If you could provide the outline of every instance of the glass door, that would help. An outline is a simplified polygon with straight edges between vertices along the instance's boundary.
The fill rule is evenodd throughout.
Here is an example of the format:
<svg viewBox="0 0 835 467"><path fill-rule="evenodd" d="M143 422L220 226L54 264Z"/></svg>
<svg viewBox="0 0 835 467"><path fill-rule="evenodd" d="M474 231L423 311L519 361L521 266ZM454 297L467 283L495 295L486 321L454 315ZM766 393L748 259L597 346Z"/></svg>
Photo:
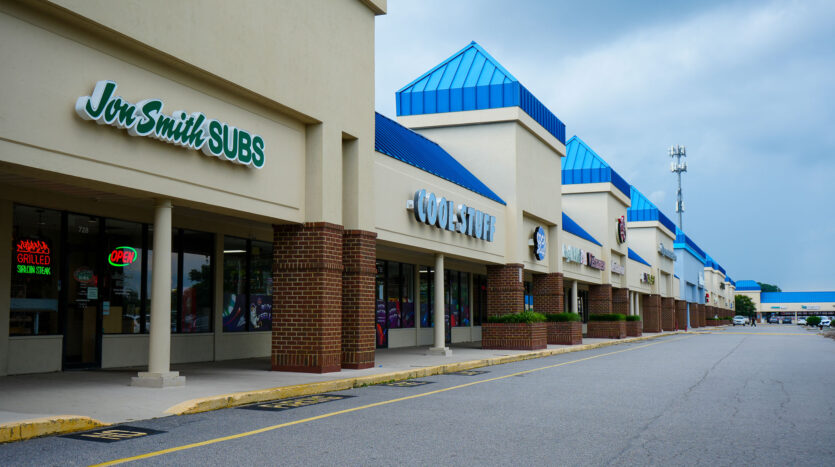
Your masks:
<svg viewBox="0 0 835 467"><path fill-rule="evenodd" d="M65 251L67 268L65 275L67 284L64 323L64 368L87 368L100 366L101 326L99 283L103 254L100 239L101 222L98 217L72 214L68 214L67 225L66 247Z"/></svg>

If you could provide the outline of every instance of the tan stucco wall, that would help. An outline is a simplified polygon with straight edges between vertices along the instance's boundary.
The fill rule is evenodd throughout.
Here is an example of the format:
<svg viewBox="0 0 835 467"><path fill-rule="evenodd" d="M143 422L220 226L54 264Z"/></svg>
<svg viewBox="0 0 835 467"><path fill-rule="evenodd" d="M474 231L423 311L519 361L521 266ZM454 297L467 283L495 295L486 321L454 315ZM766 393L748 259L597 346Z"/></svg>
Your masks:
<svg viewBox="0 0 835 467"><path fill-rule="evenodd" d="M504 262L507 237L505 211L503 205L464 188L383 154L375 153L373 192L374 211L376 215L375 229L378 235L378 242L426 252L436 252L460 258L466 258L472 261L499 264ZM417 221L412 211L407 209L407 201L413 199L415 192L422 189L458 204L464 204L496 217L495 237L493 242L446 230Z"/></svg>
<svg viewBox="0 0 835 467"><path fill-rule="evenodd" d="M30 168L43 169L37 176L141 198L161 196L173 199L174 204L237 215L294 221L328 220L352 228L370 228L374 220L371 210L351 209L343 220L342 194L368 206L373 159L374 55L374 10L384 6L350 0L327 2L293 0L285 2L253 1L243 5L226 2L101 1L66 1L1 5L0 40L17 45L3 49L2 61L16 66L4 68L0 115L0 160L11 164L9 171L31 173ZM163 99L165 114L177 109L200 112L264 137L266 162L262 170L247 169L191 151L82 120L71 111L76 98L90 94L96 81L108 79L119 83L118 93L132 103L148 98ZM356 152L346 156L346 141L356 141ZM356 170L342 172L344 157ZM241 24L258 33L240 34Z"/></svg>
<svg viewBox="0 0 835 467"><path fill-rule="evenodd" d="M560 184L561 157L565 155L565 147L517 107L398 117L399 122L438 143L505 201L506 263L522 263L532 270L558 272L560 267L559 255L555 249L549 248L548 260L541 262L533 261L528 243L530 223L524 222L524 218L535 220L548 230L548 245L558 245L562 229L550 227L561 225Z"/></svg>
<svg viewBox="0 0 835 467"><path fill-rule="evenodd" d="M559 252L562 263L562 268L564 276L564 283L567 288L570 284L570 281L575 280L585 283L598 284L603 283L603 271L589 267L589 266L567 261L562 258L562 244L574 247L593 254L596 257L601 257L601 247L584 239L563 231L559 248ZM627 274L630 269L627 268Z"/></svg>
<svg viewBox="0 0 835 467"><path fill-rule="evenodd" d="M611 183L594 183L590 184L562 185L562 206L565 213L602 244L601 254L600 258L606 262L606 269L602 274L603 283L609 283L617 287L626 287L629 263L624 259L619 262L627 268L624 278L610 272L613 255L625 257L628 252L630 233L627 226L627 242L622 244L617 243L617 218L625 216L630 203L629 198L619 191Z"/></svg>

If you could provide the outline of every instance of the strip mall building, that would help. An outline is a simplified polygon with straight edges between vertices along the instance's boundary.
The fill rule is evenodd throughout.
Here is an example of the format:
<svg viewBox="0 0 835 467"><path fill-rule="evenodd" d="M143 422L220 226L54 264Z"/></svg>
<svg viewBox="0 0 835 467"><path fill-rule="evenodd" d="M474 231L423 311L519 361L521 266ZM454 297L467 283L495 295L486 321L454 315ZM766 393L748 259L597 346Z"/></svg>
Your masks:
<svg viewBox="0 0 835 467"><path fill-rule="evenodd" d="M192 2L106 4L60 0L49 3L0 3L0 33L4 63L0 115L0 241L10 246L0 254L0 375L46 372L75 368L147 367L132 383L149 387L185 384L170 364L271 356L272 370L320 372L372 367L377 348L429 346L429 352L445 354L452 343L490 341L482 332L487 318L532 309L541 312L615 313L641 315L645 332L683 329L703 318L708 292L717 311L728 308L727 275L655 207L577 136L566 142L565 125L503 66L475 42L468 45L396 92L398 121L374 113L374 17L385 12L384 0L331 1L326 9L308 1L264 2L196 8ZM239 34L243 23L259 34Z"/></svg>

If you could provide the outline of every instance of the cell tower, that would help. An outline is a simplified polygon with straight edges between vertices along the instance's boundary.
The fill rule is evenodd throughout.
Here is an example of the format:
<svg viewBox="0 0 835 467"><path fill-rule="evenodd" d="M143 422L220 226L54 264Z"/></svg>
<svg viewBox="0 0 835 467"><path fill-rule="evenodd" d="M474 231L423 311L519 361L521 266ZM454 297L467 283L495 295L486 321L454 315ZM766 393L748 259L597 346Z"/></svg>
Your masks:
<svg viewBox="0 0 835 467"><path fill-rule="evenodd" d="M674 145L670 147L668 151L670 157L676 159L671 162L671 172L676 173L678 181L678 187L676 205L676 212L678 213L679 221L679 229L683 231L683 223L682 219L684 208L681 180L682 173L687 172L687 166L686 161L682 163L682 158L686 158L686 150L685 146Z"/></svg>

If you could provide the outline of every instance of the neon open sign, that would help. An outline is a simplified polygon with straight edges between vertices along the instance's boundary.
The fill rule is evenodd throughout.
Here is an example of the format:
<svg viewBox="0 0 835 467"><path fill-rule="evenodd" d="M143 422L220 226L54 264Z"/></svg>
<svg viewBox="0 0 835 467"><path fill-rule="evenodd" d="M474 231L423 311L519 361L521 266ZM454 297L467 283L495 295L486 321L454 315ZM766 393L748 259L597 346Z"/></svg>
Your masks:
<svg viewBox="0 0 835 467"><path fill-rule="evenodd" d="M111 266L122 267L132 264L137 258L137 253L134 248L127 246L120 246L112 250L108 258L108 261Z"/></svg>
<svg viewBox="0 0 835 467"><path fill-rule="evenodd" d="M44 240L22 239L17 242L15 249L16 255L16 272L22 274L51 275L51 263L50 248Z"/></svg>

